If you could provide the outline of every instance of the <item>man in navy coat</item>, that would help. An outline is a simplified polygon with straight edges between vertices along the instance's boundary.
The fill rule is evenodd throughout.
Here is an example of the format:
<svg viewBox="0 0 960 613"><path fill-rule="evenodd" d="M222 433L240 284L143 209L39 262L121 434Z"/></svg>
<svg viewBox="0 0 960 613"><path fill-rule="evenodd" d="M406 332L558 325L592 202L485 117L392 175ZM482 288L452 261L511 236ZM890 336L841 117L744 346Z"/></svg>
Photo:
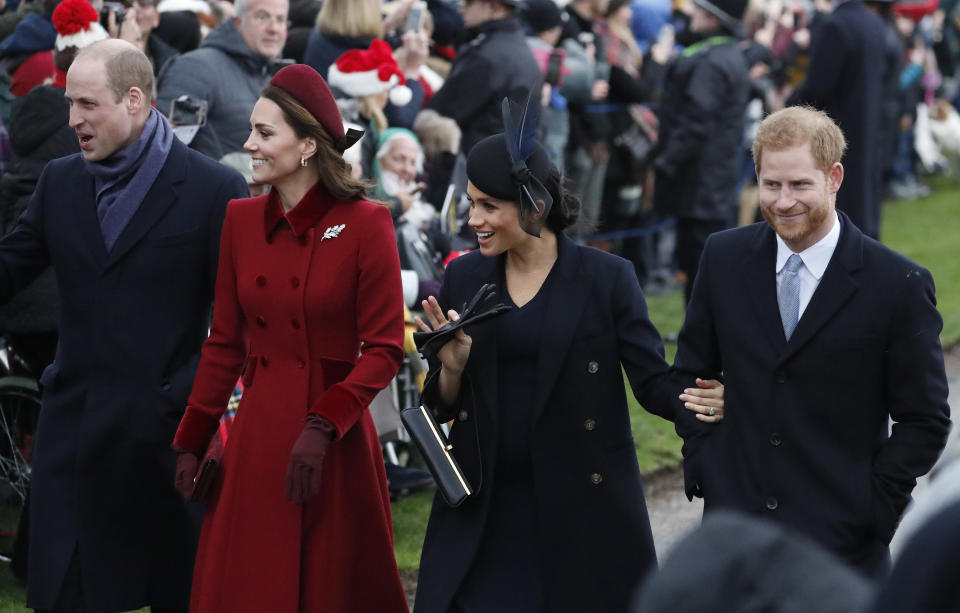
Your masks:
<svg viewBox="0 0 960 613"><path fill-rule="evenodd" d="M808 104L825 111L838 123L848 141L849 148L843 161L846 175L839 196L839 206L859 229L875 239L880 232L881 178L883 162L882 107L887 66L883 51L886 44L886 27L880 17L868 9L862 0L836 0L833 11L817 29L811 45L811 55L806 78L788 100L787 105Z"/></svg>
<svg viewBox="0 0 960 613"><path fill-rule="evenodd" d="M703 495L706 513L722 507L767 517L816 540L867 574L878 575L889 566L888 545L918 477L931 469L944 446L950 425L946 378L939 336L943 324L936 307L933 279L928 271L863 234L835 205L845 170L840 163L845 144L841 131L823 112L792 106L765 119L753 144L764 222L714 235L707 242L679 343L675 365L681 370L725 377L725 420L706 428L687 411L677 415L676 429L684 438L684 464L687 496Z"/></svg>
<svg viewBox="0 0 960 613"><path fill-rule="evenodd" d="M66 89L71 125L77 135L82 153L49 162L23 217L0 242L0 301L9 298L51 263L55 272L62 302L56 360L42 375L43 397L32 464L31 523L27 605L40 611L124 611L151 605L154 611L186 610L198 529L194 515L173 487L174 458L170 445L184 409L206 334L214 287L220 231L227 201L248 194L242 176L186 148L173 136L170 126L150 105L154 77L148 58L128 43L110 39L84 49L68 71Z"/></svg>

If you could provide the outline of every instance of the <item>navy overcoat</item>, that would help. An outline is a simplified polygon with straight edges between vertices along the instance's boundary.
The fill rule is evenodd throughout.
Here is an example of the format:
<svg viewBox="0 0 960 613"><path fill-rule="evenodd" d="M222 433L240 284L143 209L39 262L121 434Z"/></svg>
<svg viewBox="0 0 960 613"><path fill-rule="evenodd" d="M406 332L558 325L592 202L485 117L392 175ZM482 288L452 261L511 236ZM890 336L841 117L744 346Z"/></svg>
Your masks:
<svg viewBox="0 0 960 613"><path fill-rule="evenodd" d="M74 550L79 552L85 611L120 611L154 605L186 609L199 523L173 487L174 458L170 445L183 413L208 327L218 256L219 238L227 201L248 194L243 177L175 141L158 178L111 251L107 253L97 217L94 182L79 154L49 162L24 215L0 243L0 300L7 299L52 263L62 300L56 360L42 375L43 397L33 456L28 607L52 610Z"/></svg>
<svg viewBox="0 0 960 613"><path fill-rule="evenodd" d="M927 270L866 236L840 212L841 236L830 261L789 341L785 337L778 308L775 267L777 247L774 231L764 222L712 235L707 241L679 342L675 365L680 370L724 376L725 387L724 420L707 428L684 413L676 419L677 430L685 437L684 466L688 494L702 494L707 512L721 507L765 517L808 536L857 567L871 573L885 564L889 542L918 478L932 467L944 446L950 427L947 382L939 336L943 324L936 307L933 279Z"/></svg>
<svg viewBox="0 0 960 613"><path fill-rule="evenodd" d="M630 262L558 236L559 253L553 282L548 287L548 308L539 352L530 454L532 461L545 606L547 611L578 613L626 611L631 593L643 574L657 563L636 455L623 377L625 371L634 395L650 411L672 421L681 404L669 379L660 336L648 318L646 304ZM449 508L439 496L434 501L422 557L415 611L446 611L470 567L485 530L498 530L486 521L496 465L498 414L496 319L467 327L473 341L459 405L440 412L440 419L454 418L450 439L457 459L480 492L457 509ZM474 251L450 263L438 300L445 309L462 307L484 283L497 283L499 262ZM434 382L437 364L423 395L431 408L439 406ZM509 610L509 594L505 594L504 611Z"/></svg>

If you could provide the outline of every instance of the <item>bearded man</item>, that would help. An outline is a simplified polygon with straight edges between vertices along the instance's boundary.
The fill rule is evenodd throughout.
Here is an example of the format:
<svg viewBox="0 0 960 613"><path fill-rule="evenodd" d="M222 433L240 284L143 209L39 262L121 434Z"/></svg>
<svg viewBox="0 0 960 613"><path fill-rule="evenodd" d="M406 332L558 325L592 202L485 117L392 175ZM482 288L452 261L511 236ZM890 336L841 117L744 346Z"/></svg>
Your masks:
<svg viewBox="0 0 960 613"><path fill-rule="evenodd" d="M725 420L705 427L689 413L677 416L676 429L684 439L684 465L687 496L704 496L705 514L724 507L767 518L812 538L867 575L880 576L889 567L889 543L918 478L933 466L944 446L950 426L947 385L939 336L943 322L937 310L933 279L927 270L863 234L835 205L845 171L840 163L846 144L840 129L826 114L809 108L789 107L764 119L753 145L764 222L711 235L706 244L679 341L675 365L681 373L694 372L725 379Z"/></svg>

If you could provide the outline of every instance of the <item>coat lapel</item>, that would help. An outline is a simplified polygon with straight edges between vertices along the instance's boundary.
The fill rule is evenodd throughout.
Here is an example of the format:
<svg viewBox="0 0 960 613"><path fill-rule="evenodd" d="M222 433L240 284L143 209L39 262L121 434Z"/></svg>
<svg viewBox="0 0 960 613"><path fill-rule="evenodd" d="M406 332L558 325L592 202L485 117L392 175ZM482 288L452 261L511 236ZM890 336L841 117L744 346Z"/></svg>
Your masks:
<svg viewBox="0 0 960 613"><path fill-rule="evenodd" d="M109 254L102 273L107 271L141 240L174 203L178 197L174 184L182 181L185 175L186 148L175 138L174 144L160 173L133 217L121 233ZM98 223L98 235L102 244L103 242Z"/></svg>
<svg viewBox="0 0 960 613"><path fill-rule="evenodd" d="M97 215L96 192L93 176L86 171L81 160L73 180L71 189L77 196L70 206L71 212L75 217L75 227L79 229L77 236L81 237L88 247L97 271L101 268L107 257L106 249Z"/></svg>
<svg viewBox="0 0 960 613"><path fill-rule="evenodd" d="M476 374L474 393L486 397L485 406L496 408L498 400L497 322L497 317L471 326L468 332L474 341L471 350L470 360ZM464 300L469 300L480 287L487 283L500 284L498 272L501 258L482 258L482 265L473 270L471 277L465 286ZM496 424L498 417L498 411L487 411L491 420ZM462 301L460 304L452 304L446 307L456 309L459 313L464 305ZM499 295L504 296L506 287L498 287ZM476 385L481 381L483 385Z"/></svg>
<svg viewBox="0 0 960 613"><path fill-rule="evenodd" d="M762 224L747 257L742 263L738 274L743 281L743 291L752 307L752 314L762 334L771 344L776 354L780 354L786 342L784 331L779 312L777 297L775 268L776 256L776 241L773 230L766 224Z"/></svg>
<svg viewBox="0 0 960 613"><path fill-rule="evenodd" d="M778 362L783 363L814 337L819 330L829 321L837 310L851 298L859 287L851 274L862 267L862 249L863 235L849 220L845 214L838 212L841 222L841 234L834 254L808 305L799 320L796 328Z"/></svg>
<svg viewBox="0 0 960 613"><path fill-rule="evenodd" d="M537 368L536 391L533 415L536 420L543 410L556 381L577 329L576 323L580 318L591 291L592 282L589 276L581 270L579 248L566 235L558 235L558 258L555 264L554 277L548 289L546 318L543 323Z"/></svg>

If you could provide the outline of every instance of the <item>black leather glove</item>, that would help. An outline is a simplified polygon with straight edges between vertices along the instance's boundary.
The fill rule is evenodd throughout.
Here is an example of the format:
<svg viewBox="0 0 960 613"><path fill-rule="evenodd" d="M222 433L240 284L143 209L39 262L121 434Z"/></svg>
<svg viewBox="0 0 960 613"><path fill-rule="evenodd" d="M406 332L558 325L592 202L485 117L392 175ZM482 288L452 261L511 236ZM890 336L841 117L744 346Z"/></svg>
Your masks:
<svg viewBox="0 0 960 613"><path fill-rule="evenodd" d="M320 489L323 459L336 433L335 427L325 418L309 414L305 427L292 448L286 479L285 497L297 504L303 504L316 495Z"/></svg>
<svg viewBox="0 0 960 613"><path fill-rule="evenodd" d="M473 324L509 311L513 307L503 304L490 304L496 296L496 284L484 284L473 297L469 303L465 304L459 315L460 319L455 322L450 322L431 332L414 332L414 341L424 359L432 358L445 344L451 340L458 329L464 326Z"/></svg>

